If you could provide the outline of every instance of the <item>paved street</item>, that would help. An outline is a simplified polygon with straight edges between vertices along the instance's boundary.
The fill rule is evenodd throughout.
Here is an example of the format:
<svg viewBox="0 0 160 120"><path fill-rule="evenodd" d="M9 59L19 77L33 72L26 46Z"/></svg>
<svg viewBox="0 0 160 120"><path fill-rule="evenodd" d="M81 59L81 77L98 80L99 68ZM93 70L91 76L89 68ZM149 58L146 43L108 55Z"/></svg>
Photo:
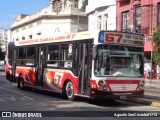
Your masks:
<svg viewBox="0 0 160 120"><path fill-rule="evenodd" d="M1 72L0 79L0 111L83 111L83 112L78 113L80 116L85 113L84 111L92 111L87 114L91 114L95 115L96 111L107 111L105 112L112 111L116 112L125 111L159 111L160 107L157 107L148 105L140 104L118 100L114 102L106 103L108 102L98 102L83 98L80 98L76 101L69 101L62 98L61 95L53 93L43 92L38 91L34 90L19 90L16 85L15 83L11 83L5 79L5 77ZM103 112L101 113L97 113L99 114L103 114ZM117 119L116 116L115 119Z"/></svg>

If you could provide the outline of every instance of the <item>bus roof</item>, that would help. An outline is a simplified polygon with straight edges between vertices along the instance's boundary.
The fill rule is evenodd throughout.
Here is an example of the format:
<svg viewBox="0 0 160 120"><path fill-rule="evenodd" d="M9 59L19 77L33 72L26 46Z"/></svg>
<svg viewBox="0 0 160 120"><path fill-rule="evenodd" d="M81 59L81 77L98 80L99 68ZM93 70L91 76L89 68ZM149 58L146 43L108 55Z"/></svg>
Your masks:
<svg viewBox="0 0 160 120"><path fill-rule="evenodd" d="M15 41L15 45L18 46L28 45L39 44L49 43L58 42L70 41L75 40L81 40L92 39L93 37L93 36L92 32L86 31L84 32L75 33L65 34L61 34L55 35L57 34L50 36L48 36L36 39L24 40L19 41Z"/></svg>
<svg viewBox="0 0 160 120"><path fill-rule="evenodd" d="M15 43L14 42L10 42L9 41L8 46L15 46Z"/></svg>
<svg viewBox="0 0 160 120"><path fill-rule="evenodd" d="M139 45L143 46L144 42L144 36L141 34L132 33L117 31L97 30L93 30L95 31L88 31L75 33L65 34L60 34L44 35L43 37L34 39L23 40L19 41L15 41L15 46L21 46L30 45L41 44L50 43L61 42L74 41L83 40L85 41L91 39L96 39L96 41L94 41L95 44L100 43L113 43L126 44L135 45Z"/></svg>

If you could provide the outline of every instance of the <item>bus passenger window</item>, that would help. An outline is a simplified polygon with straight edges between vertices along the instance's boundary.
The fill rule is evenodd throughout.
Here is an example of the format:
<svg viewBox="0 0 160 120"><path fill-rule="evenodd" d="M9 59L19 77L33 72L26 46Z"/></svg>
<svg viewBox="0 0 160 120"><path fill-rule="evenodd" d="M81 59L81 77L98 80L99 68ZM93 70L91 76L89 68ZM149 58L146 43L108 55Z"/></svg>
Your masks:
<svg viewBox="0 0 160 120"><path fill-rule="evenodd" d="M73 58L73 44L63 44L61 45L60 58L60 67L71 68L72 68Z"/></svg>
<svg viewBox="0 0 160 120"><path fill-rule="evenodd" d="M27 50L26 63L26 65L34 65L35 61L35 47L28 47Z"/></svg>
<svg viewBox="0 0 160 120"><path fill-rule="evenodd" d="M26 53L25 48L19 48L18 51L18 55L17 64L20 65L24 65L25 63L25 51Z"/></svg>
<svg viewBox="0 0 160 120"><path fill-rule="evenodd" d="M50 45L49 47L48 45L48 49L47 60L47 66L50 67L58 67L58 63L59 51L59 46L57 45Z"/></svg>

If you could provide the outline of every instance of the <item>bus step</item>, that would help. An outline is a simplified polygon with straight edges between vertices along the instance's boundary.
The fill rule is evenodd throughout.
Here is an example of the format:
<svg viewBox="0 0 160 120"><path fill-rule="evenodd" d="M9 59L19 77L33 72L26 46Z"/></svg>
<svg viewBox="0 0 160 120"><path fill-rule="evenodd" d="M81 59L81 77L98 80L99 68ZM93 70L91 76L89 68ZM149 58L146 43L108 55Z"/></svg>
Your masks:
<svg viewBox="0 0 160 120"><path fill-rule="evenodd" d="M90 98L90 96L81 94L77 94L77 96L81 97Z"/></svg>
<svg viewBox="0 0 160 120"><path fill-rule="evenodd" d="M39 90L43 91L44 89L44 88L40 86L36 86L33 88Z"/></svg>

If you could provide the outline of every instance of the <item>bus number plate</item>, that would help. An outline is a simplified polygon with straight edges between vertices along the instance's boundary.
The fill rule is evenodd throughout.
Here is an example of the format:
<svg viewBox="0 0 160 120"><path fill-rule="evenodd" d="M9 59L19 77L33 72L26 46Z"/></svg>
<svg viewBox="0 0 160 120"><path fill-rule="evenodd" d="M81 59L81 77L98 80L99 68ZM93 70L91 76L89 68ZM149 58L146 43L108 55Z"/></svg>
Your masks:
<svg viewBox="0 0 160 120"><path fill-rule="evenodd" d="M120 96L121 101L122 100L126 100L128 98L125 96Z"/></svg>

